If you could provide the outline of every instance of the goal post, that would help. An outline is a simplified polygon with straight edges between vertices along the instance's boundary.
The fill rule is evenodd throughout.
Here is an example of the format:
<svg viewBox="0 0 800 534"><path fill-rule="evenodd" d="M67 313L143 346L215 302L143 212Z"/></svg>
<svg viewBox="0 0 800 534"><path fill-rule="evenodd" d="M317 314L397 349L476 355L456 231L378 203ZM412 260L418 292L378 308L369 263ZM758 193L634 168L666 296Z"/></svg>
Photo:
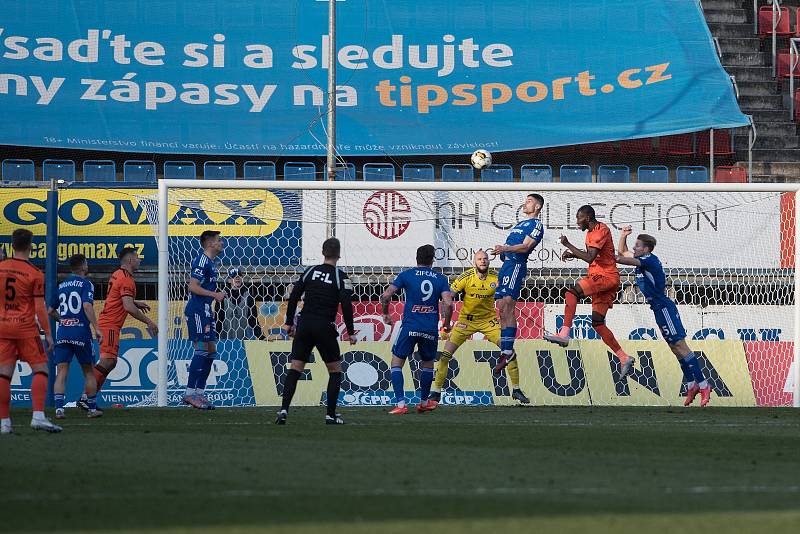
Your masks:
<svg viewBox="0 0 800 534"><path fill-rule="evenodd" d="M585 274L585 263L560 261L558 237L563 233L581 247L584 234L574 226L575 211L581 204L595 204L600 222L608 223L616 244L621 226L631 223L636 233L651 233L659 240L655 251L667 269L669 295L675 299L687 328L687 342L718 382L719 405L800 405L800 281L794 272L800 256L796 243L800 225L797 184L646 184L570 183L233 181L161 179L157 196L141 200L158 236L158 385L152 404L173 406L189 357L180 324L190 261L199 252L198 225L183 225L182 216L222 231L226 244L219 268L222 284L228 268L242 268L261 313L262 341L246 325L229 327L229 355L220 354L220 391L227 391L223 405L275 404L289 343L279 335L282 307L292 282L303 266L318 263L321 243L331 232L342 240L342 266L356 284L356 323L361 316L360 343L348 350L343 404L382 404L386 399L382 360L389 354L392 333L376 323L378 288L385 286L398 271L413 265L415 247L430 242L438 248L435 266L452 278L470 266L473 251L502 243L518 215L525 193L537 192L545 196L545 238L528 263L528 276L518 308L521 384L535 404L677 404L681 393L680 373L635 285L632 269L620 268L622 286L607 321L623 345L640 354L641 369L620 382L601 342L590 329L587 304L580 304L573 331L576 340L566 351L541 341L542 332L557 329L563 319L563 291ZM452 390L451 402L469 404L507 404L508 380L487 375L496 348L478 336L456 353L445 387ZM320 404L321 390L313 379L298 389L299 403ZM492 259L491 268L500 269L499 259ZM402 310L398 302L391 310L396 315Z"/></svg>

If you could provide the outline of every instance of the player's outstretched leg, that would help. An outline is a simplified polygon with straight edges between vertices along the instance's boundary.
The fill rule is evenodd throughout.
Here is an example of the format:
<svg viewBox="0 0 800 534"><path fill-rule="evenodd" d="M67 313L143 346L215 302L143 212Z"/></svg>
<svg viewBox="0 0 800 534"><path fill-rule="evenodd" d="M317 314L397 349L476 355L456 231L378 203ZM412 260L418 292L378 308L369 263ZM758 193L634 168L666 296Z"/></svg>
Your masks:
<svg viewBox="0 0 800 534"><path fill-rule="evenodd" d="M561 328L557 334L546 334L542 337L547 341L554 343L562 347L567 347L571 339L570 334L576 311L578 302L583 296L581 287L577 284L572 288L568 289L565 294L565 307L563 323Z"/></svg>
<svg viewBox="0 0 800 534"><path fill-rule="evenodd" d="M500 315L501 330L500 335L500 346L501 352L498 363L493 369L494 374L498 374L512 362L516 360L516 355L514 351L514 345L517 332L516 311L516 300L509 295L505 295L497 301Z"/></svg>
<svg viewBox="0 0 800 534"><path fill-rule="evenodd" d="M516 400L522 404L529 404L530 401L521 389L519 383L519 372L518 361L514 360L506 368L512 388L512 399Z"/></svg>
<svg viewBox="0 0 800 534"><path fill-rule="evenodd" d="M699 361L694 353L689 348L684 339L682 339L670 345L670 348L677 357L687 383L687 394L684 402L684 406L690 406L699 392L701 398L700 407L706 406L710 400L710 396L712 388L703 374Z"/></svg>
<svg viewBox="0 0 800 534"><path fill-rule="evenodd" d="M592 316L592 325L594 329L601 337L603 341L615 354L619 360L621 365L620 372L620 378L623 378L630 374L635 363L636 359L628 354L622 349L611 330L605 325L605 316L593 311Z"/></svg>

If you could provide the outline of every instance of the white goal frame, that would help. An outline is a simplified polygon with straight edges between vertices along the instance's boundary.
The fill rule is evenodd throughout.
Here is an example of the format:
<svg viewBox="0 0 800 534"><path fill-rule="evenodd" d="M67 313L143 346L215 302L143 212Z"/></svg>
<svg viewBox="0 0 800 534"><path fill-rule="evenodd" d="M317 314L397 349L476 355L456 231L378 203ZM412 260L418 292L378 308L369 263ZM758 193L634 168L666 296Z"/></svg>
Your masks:
<svg viewBox="0 0 800 534"><path fill-rule="evenodd" d="M614 192L789 192L795 193L795 271L800 262L800 186L796 184L756 183L733 184L728 183L687 184L558 183L524 182L505 183L491 182L418 182L306 181L220 180L158 179L158 227L157 231L158 259L158 328L158 365L157 406L167 406L169 306L164 304L169 302L168 201L170 188L217 189L260 189L335 191L339 190L468 191L545 192L549 191ZM800 276L796 273L794 279L793 366L793 406L800 409Z"/></svg>

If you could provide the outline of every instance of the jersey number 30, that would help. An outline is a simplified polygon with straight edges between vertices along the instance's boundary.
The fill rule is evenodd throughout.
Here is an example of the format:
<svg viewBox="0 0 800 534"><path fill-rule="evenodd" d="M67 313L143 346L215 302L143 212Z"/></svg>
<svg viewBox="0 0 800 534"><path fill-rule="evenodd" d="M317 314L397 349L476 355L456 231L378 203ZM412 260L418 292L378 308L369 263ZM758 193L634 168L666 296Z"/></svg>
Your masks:
<svg viewBox="0 0 800 534"><path fill-rule="evenodd" d="M59 314L63 316L70 312L74 314L80 313L82 301L81 297L78 293L73 291L68 296L64 293L59 294Z"/></svg>

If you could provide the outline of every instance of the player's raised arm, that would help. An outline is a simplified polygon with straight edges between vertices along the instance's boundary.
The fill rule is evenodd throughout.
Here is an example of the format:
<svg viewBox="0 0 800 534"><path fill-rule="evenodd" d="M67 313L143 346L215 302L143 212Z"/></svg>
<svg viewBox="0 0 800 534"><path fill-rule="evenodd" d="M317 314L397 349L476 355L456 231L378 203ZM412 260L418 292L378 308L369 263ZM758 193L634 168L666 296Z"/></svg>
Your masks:
<svg viewBox="0 0 800 534"><path fill-rule="evenodd" d="M616 263L631 266L641 266L641 261L633 256L635 254L628 249L627 238L632 232L632 226L627 226L622 229L618 244L617 251L615 258Z"/></svg>

